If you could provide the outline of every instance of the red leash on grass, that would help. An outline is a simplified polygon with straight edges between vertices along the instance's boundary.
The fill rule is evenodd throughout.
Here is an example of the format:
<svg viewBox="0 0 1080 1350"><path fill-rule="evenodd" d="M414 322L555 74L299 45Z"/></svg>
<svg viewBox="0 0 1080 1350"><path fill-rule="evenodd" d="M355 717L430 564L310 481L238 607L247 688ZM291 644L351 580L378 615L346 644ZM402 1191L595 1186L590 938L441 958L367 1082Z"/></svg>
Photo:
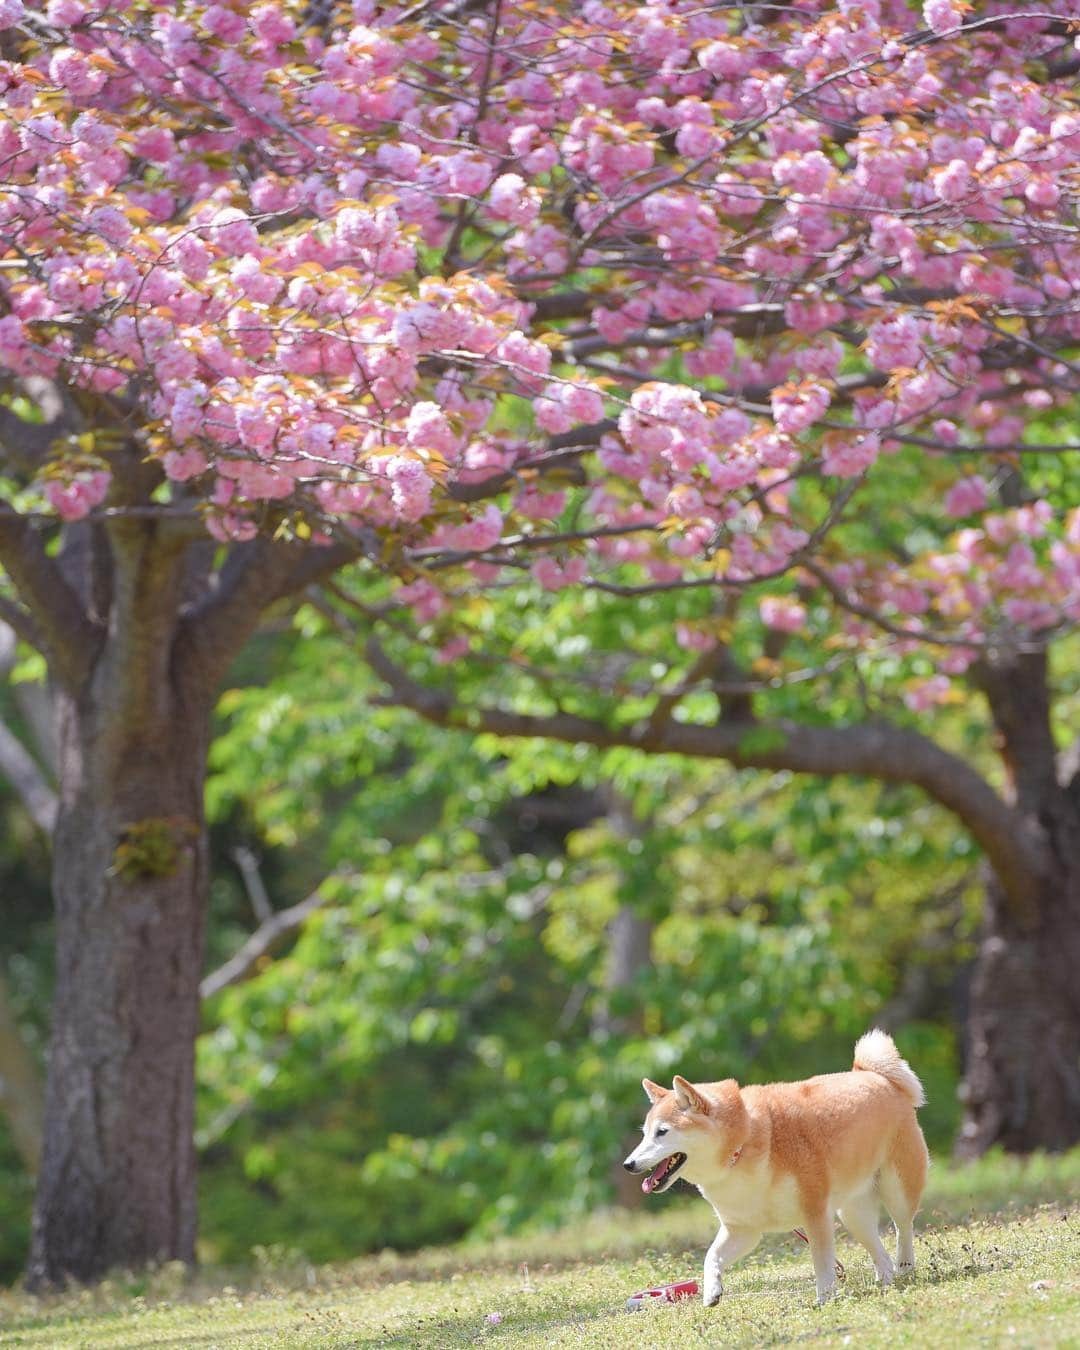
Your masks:
<svg viewBox="0 0 1080 1350"><path fill-rule="evenodd" d="M699 1289L698 1281L690 1280L655 1287L641 1291L626 1300L627 1311L636 1311L651 1303L674 1303L698 1295ZM836 1264L836 1272L839 1279L845 1279L844 1265L837 1259ZM793 1234L808 1244L809 1239L803 1230L797 1228L792 1230Z"/></svg>

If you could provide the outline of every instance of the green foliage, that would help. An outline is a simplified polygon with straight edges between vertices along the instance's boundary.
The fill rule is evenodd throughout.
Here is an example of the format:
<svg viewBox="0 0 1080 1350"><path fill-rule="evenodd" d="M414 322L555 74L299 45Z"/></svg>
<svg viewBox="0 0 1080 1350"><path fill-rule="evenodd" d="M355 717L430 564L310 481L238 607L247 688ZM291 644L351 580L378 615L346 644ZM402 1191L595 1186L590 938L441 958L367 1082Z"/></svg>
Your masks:
<svg viewBox="0 0 1080 1350"><path fill-rule="evenodd" d="M108 1348L153 1344L203 1344L234 1350L254 1345L447 1347L493 1343L503 1347L639 1347L643 1344L756 1346L807 1341L823 1347L965 1345L1073 1346L1080 1340L1076 1271L1080 1254L1080 1152L1023 1163L991 1157L973 1168L934 1167L916 1242L917 1274L883 1293L874 1285L865 1252L841 1235L838 1245L848 1273L834 1302L816 1309L806 1248L779 1234L771 1235L725 1279L725 1296L714 1310L694 1301L627 1314L626 1295L667 1279L698 1277L712 1219L702 1201L666 1196L636 1213L596 1213L559 1231L427 1250L405 1260L386 1254L335 1267L315 1268L286 1247L259 1243L256 1261L246 1273L206 1266L187 1282L172 1264L135 1278L119 1273L95 1290L78 1290L40 1300L15 1291L0 1295L0 1319L5 1345Z"/></svg>
<svg viewBox="0 0 1080 1350"><path fill-rule="evenodd" d="M923 1121L935 1149L947 1149L958 1120L953 1004L957 971L969 957L978 899L973 845L951 819L912 789L734 771L711 762L437 730L373 701L379 685L321 613L301 611L294 630L258 638L222 699L208 794L213 854L209 964L230 956L255 923L232 855L238 843L254 849L276 905L292 904L319 886L327 905L250 983L226 990L207 1007L199 1052L203 1255L248 1263L256 1247L303 1253L313 1260L542 1227L611 1202L614 1166L642 1115L641 1075L771 1079L844 1067L856 1036L890 1008L931 1097ZM512 653L507 666L471 661L454 673L461 699L496 696L514 708L627 719L649 709L638 683L681 679L672 629L676 617L710 614L702 595L650 597L635 624L609 596L551 596L538 623L522 620L535 599L526 588L496 608L465 609L466 622ZM779 684L758 697L775 718L850 719L872 714L888 696L878 664L840 663L817 681L813 707L799 684ZM652 965L612 990L610 924L626 908L652 924ZM179 837L167 821L122 840L135 870L174 865ZM957 704L940 720L940 737L988 765L975 708ZM29 1190L11 1188L10 1273L20 1260ZM552 671L585 672L600 651L618 649L603 682L568 688ZM32 1029L48 982L42 945L22 1010ZM708 720L721 701L707 691L684 701L676 715ZM730 630L734 645L749 660L761 631L750 619ZM17 919L17 946L37 931L29 909ZM421 673L435 684L446 675L425 649ZM791 660L821 658L797 640ZM898 673L916 658L896 655Z"/></svg>
<svg viewBox="0 0 1080 1350"><path fill-rule="evenodd" d="M204 1247L211 1259L244 1261L257 1241L302 1250L313 1260L548 1224L611 1201L614 1165L641 1118L641 1074L751 1080L800 1076L849 1064L852 1044L891 996L901 997L912 964L936 994L899 1035L931 1090L924 1122L934 1146L945 1147L956 1125L956 1052L947 1017L950 980L966 952L976 906L971 845L914 791L746 773L640 754L445 733L368 702L370 676L310 616L290 675L227 693L209 798L215 817L229 820L240 806L262 839L277 883L294 900L318 882L312 859L329 869L328 903L289 951L248 984L224 991L209 1010L199 1055ZM627 986L609 990L609 923L626 906L653 923L652 963ZM620 803L621 815L586 813L556 829L522 827L531 805L573 790Z"/></svg>
<svg viewBox="0 0 1080 1350"><path fill-rule="evenodd" d="M29 1219L33 1187L33 1180L23 1167L4 1123L0 1120L0 1286L16 1278L24 1263L29 1242Z"/></svg>

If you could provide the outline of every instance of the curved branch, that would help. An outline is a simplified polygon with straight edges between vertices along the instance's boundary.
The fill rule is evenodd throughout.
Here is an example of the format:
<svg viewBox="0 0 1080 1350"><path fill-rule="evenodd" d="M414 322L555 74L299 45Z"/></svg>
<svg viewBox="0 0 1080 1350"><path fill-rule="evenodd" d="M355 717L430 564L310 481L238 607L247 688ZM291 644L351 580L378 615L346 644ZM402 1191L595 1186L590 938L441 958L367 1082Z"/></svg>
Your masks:
<svg viewBox="0 0 1080 1350"><path fill-rule="evenodd" d="M216 970L207 975L200 983L200 998L207 1000L225 988L244 981L257 973L263 960L267 957L303 925L310 916L326 903L327 897L317 891L304 900L289 908L275 913L255 930L232 957Z"/></svg>
<svg viewBox="0 0 1080 1350"><path fill-rule="evenodd" d="M577 473L577 465L582 456L596 448L604 436L618 429L617 419L606 418L596 423L582 425L569 431L548 437L544 450L519 462L511 469L499 471L475 482L454 482L448 485L447 492L453 500L464 503L474 503L496 495L521 476L524 471L535 469L545 474L562 473L572 477Z"/></svg>
<svg viewBox="0 0 1080 1350"><path fill-rule="evenodd" d="M8 780L36 825L48 838L54 830L58 808L57 796L33 758L7 726L0 720L0 772Z"/></svg>
<svg viewBox="0 0 1080 1350"><path fill-rule="evenodd" d="M93 664L102 632L90 619L75 593L67 583L56 561L48 555L37 532L27 520L14 516L0 515L0 563L10 579L25 609L32 618L30 624L23 622L15 609L5 606L4 619L42 650L56 679L69 687L76 685Z"/></svg>
<svg viewBox="0 0 1080 1350"><path fill-rule="evenodd" d="M364 554L372 545L365 539L322 546L258 538L233 547L220 571L210 578L203 595L183 608L177 631L176 657L182 680L195 674L205 688L215 688L260 622L267 608L279 600L296 593Z"/></svg>
<svg viewBox="0 0 1080 1350"><path fill-rule="evenodd" d="M11 630L36 650L44 654L45 640L32 614L10 598L0 595L0 623L6 624Z"/></svg>
<svg viewBox="0 0 1080 1350"><path fill-rule="evenodd" d="M973 767L920 733L879 719L846 726L810 726L792 722L720 721L708 726L665 720L618 728L567 712L544 715L515 713L499 708L459 705L448 691L423 687L393 662L375 638L369 638L366 651L370 666L390 688L388 702L409 708L439 725L516 737L537 737L606 748L625 746L652 753L669 753L725 760L734 767L782 770L826 776L847 774L916 785L958 817L981 846L1019 913L1029 910L1035 887L1050 863L1043 840Z"/></svg>
<svg viewBox="0 0 1080 1350"><path fill-rule="evenodd" d="M852 597L829 573L824 567L811 560L803 560L802 565L804 570L813 575L841 609L872 624L885 633L903 640L915 641L939 646L969 649L980 646L979 640L942 633L938 633L922 628L906 627L889 619L871 607Z"/></svg>

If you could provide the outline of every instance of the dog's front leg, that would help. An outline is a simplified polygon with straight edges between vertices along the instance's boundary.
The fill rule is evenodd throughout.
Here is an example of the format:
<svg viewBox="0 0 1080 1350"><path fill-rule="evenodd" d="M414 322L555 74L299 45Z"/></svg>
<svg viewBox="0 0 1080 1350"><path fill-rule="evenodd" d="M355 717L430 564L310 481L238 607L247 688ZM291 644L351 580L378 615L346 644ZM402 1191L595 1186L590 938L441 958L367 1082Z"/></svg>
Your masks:
<svg viewBox="0 0 1080 1350"><path fill-rule="evenodd" d="M750 1229L734 1229L722 1223L718 1233L707 1253L704 1264L703 1297L704 1305L710 1307L718 1303L722 1294L722 1274L725 1268L752 1250L760 1240L761 1232Z"/></svg>

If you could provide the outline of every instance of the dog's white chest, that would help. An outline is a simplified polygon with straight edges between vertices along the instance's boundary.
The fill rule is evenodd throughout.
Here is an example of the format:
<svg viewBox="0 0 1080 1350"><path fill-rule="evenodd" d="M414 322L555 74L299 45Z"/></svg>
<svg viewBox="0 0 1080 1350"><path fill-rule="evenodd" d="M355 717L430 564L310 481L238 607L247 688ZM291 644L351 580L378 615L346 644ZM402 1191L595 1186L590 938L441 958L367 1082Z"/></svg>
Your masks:
<svg viewBox="0 0 1080 1350"><path fill-rule="evenodd" d="M745 1227L760 1231L784 1230L798 1225L802 1220L795 1180L790 1176L772 1177L765 1168L746 1168L740 1172L737 1164L721 1172L714 1173L697 1182L699 1190L712 1206L721 1220L730 1227Z"/></svg>

